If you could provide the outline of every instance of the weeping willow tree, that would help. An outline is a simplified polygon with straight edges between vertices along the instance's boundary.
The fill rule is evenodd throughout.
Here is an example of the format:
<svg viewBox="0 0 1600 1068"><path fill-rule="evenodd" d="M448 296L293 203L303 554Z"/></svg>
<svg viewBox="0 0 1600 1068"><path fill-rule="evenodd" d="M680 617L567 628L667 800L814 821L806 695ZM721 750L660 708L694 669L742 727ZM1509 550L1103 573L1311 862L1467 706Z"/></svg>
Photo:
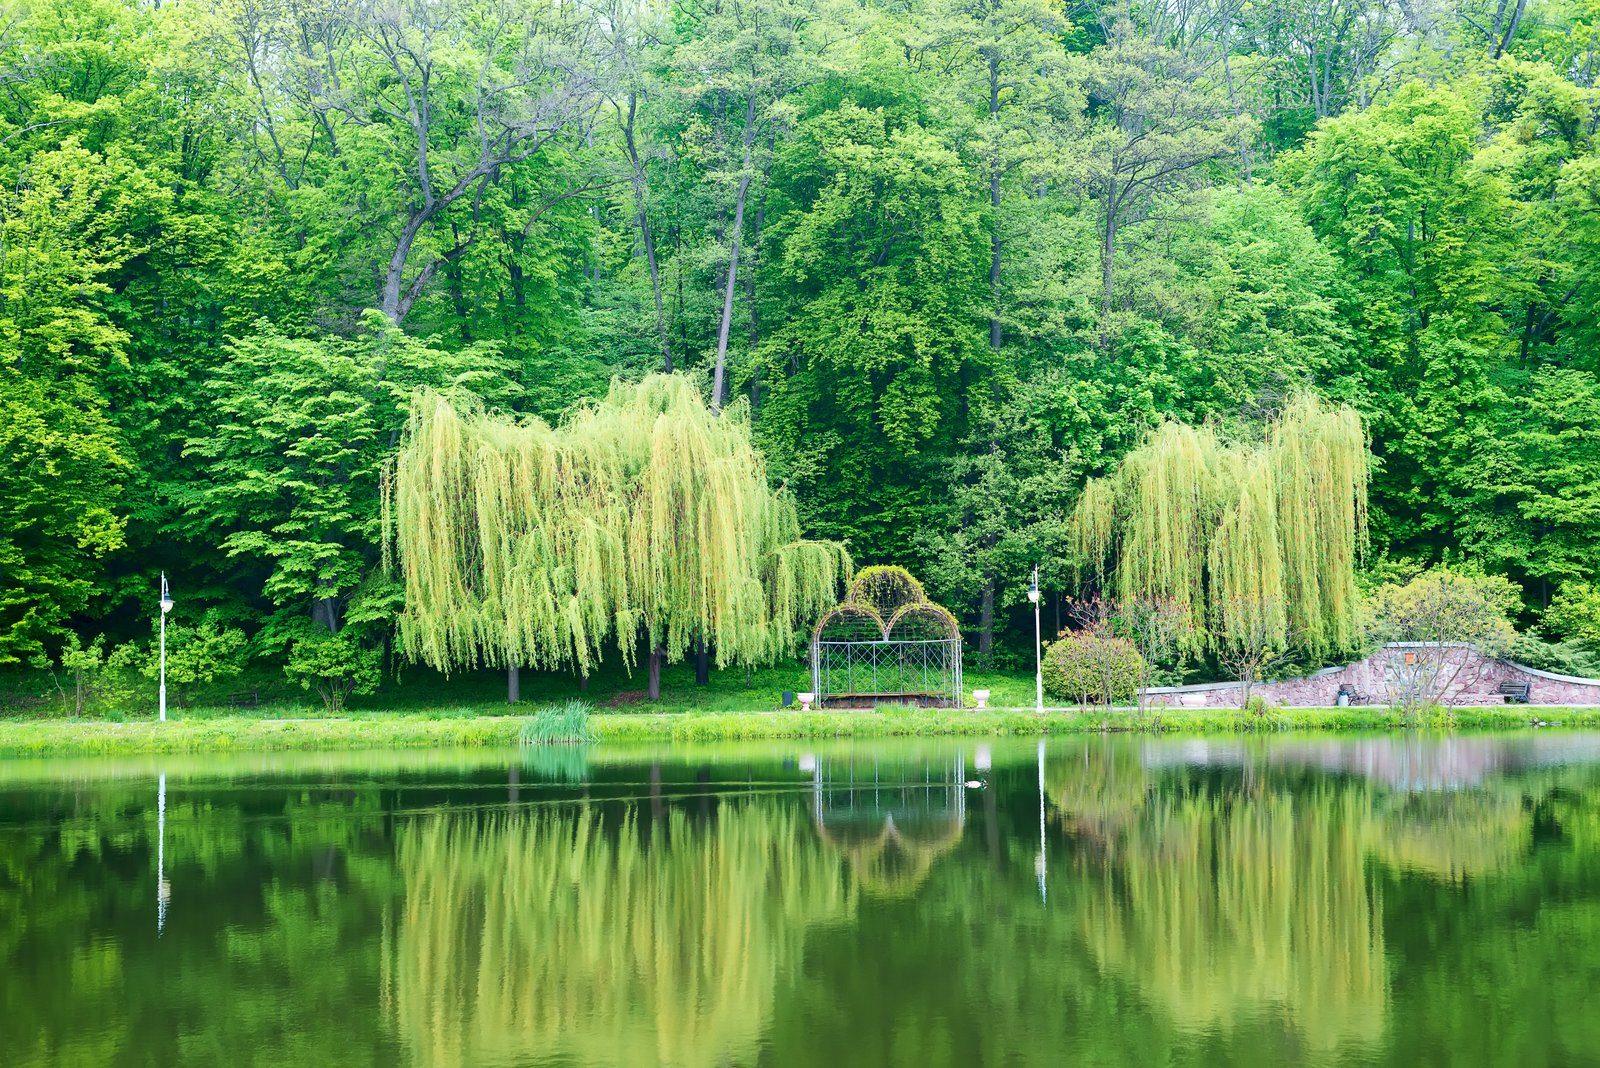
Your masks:
<svg viewBox="0 0 1600 1068"><path fill-rule="evenodd" d="M1185 644L1189 652L1245 641L1285 647L1293 645L1318 655L1354 648L1358 641L1355 566L1366 537L1368 450L1359 414L1306 393L1294 399L1256 442L1229 441L1210 426L1196 428L1171 421L1152 431L1111 476L1088 483L1071 520L1079 557L1122 597L1171 600L1188 623Z"/></svg>
<svg viewBox="0 0 1600 1068"><path fill-rule="evenodd" d="M475 401L421 391L413 399L410 423L384 493L385 547L405 586L405 605L398 622L402 654L443 671L481 666L569 669L586 678L611 642L631 668L642 641L650 658L650 696L658 696L661 663L682 658L693 644L709 644L719 665L766 663L795 649L802 626L830 606L852 565L841 544L802 539L793 501L785 491L772 489L751 436L747 407L736 404L714 415L690 379L658 374L635 384L616 382L603 400L582 407L557 426L490 413Z"/></svg>

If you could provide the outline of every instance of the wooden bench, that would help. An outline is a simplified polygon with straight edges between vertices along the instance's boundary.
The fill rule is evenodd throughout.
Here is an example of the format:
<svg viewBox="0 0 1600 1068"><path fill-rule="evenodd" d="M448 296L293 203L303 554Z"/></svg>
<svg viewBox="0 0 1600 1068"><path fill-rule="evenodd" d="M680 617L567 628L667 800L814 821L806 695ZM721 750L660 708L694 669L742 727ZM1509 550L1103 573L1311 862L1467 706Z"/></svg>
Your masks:
<svg viewBox="0 0 1600 1068"><path fill-rule="evenodd" d="M254 708L260 705L260 690L256 690L236 692L226 695L226 700L229 706L235 708Z"/></svg>
<svg viewBox="0 0 1600 1068"><path fill-rule="evenodd" d="M1505 681L1498 686L1498 692L1505 697L1508 703L1518 703L1525 704L1529 703L1531 688L1531 684L1524 682Z"/></svg>
<svg viewBox="0 0 1600 1068"><path fill-rule="evenodd" d="M948 694L931 692L906 692L902 693L834 693L819 695L822 699L818 704L827 705L840 704L856 708L861 703L872 705L882 702L906 702L920 704L923 700L936 701L948 700Z"/></svg>

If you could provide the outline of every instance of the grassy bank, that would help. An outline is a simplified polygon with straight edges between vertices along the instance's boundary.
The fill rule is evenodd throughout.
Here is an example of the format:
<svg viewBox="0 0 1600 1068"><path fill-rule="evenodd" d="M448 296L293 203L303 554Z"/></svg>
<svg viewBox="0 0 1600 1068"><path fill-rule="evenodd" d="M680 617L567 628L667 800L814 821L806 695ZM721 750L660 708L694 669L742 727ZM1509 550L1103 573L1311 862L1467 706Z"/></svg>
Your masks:
<svg viewBox="0 0 1600 1068"><path fill-rule="evenodd" d="M598 713L587 719L594 740L601 743L961 735L1028 735L1115 731L1210 733L1262 730L1367 731L1401 728L1397 715L1387 708L1287 709L1267 721L1255 721L1227 709L1167 710L1141 718L1132 710L1050 711L1040 716L1029 710L914 710L862 712L792 712ZM174 719L166 723L77 720L35 720L0 722L0 756L26 756L389 748L511 747L520 743L528 718L510 715L484 716L465 708L451 713L359 713L340 718L273 718L243 714ZM1433 720L1418 725L1481 729L1518 729L1542 724L1600 728L1600 709L1551 709L1516 707L1457 710L1453 725Z"/></svg>

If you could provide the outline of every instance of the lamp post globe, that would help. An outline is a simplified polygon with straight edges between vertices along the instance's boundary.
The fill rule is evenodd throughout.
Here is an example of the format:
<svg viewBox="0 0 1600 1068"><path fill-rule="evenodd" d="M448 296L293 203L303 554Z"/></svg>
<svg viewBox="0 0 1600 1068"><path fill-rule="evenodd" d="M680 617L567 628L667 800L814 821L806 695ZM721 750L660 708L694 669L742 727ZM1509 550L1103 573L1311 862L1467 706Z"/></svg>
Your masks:
<svg viewBox="0 0 1600 1068"><path fill-rule="evenodd" d="M158 714L160 722L166 722L165 639L166 619L174 604L164 570L161 575L159 608L160 612L159 663Z"/></svg>

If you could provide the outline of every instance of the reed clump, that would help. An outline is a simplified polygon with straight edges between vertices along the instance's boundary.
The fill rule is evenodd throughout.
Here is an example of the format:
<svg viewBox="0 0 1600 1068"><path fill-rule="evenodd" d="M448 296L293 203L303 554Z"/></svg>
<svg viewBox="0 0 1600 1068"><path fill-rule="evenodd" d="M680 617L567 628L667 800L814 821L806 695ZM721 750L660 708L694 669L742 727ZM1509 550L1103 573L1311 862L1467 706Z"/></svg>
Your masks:
<svg viewBox="0 0 1600 1068"><path fill-rule="evenodd" d="M593 709L588 703L580 700L569 700L543 706L527 719L520 733L520 741L523 746L566 744L586 744L596 740L596 735L588 720Z"/></svg>

